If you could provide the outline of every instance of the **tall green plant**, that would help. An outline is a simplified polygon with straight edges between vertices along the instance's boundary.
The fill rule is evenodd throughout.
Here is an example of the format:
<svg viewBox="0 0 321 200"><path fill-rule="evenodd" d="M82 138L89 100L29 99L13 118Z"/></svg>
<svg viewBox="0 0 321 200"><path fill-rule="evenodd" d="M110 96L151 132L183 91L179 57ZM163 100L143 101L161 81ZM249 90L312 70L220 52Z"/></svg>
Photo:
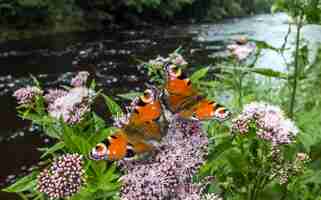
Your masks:
<svg viewBox="0 0 321 200"><path fill-rule="evenodd" d="M293 68L294 68L292 76L289 76L289 82L292 88L290 101L289 108L289 115L292 119L294 117L294 113L296 101L297 91L297 86L299 83L299 78L303 69L303 63L299 61L302 57L300 53L302 45L302 33L301 33L304 23L320 23L321 3L319 0L277 0L273 6L271 11L279 11L277 10L285 11L292 17L296 26L296 35L295 44L294 59Z"/></svg>

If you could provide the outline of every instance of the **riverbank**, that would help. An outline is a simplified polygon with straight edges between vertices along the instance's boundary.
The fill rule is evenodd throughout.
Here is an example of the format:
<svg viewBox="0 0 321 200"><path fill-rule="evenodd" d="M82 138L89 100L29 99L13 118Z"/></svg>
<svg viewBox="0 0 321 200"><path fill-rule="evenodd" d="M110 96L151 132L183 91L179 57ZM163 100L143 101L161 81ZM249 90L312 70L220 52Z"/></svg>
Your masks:
<svg viewBox="0 0 321 200"><path fill-rule="evenodd" d="M220 1L216 1L206 0L202 1L184 0L173 0L173 3L157 2L144 1L141 5L137 2L127 3L121 0L117 1L110 0L101 4L97 1L78 3L73 3L57 5L52 2L47 2L43 5L38 2L29 5L9 3L12 13L4 9L5 4L0 3L0 11L3 16L0 20L0 42L15 40L29 39L40 36L54 35L60 33L72 33L88 31L95 31L127 29L135 29L139 28L169 25L189 24L206 22L211 23L216 23L225 19L233 17L244 17L255 13L268 12L272 2L271 0L261 0L251 4L242 4L237 1L231 1L231 4Z"/></svg>

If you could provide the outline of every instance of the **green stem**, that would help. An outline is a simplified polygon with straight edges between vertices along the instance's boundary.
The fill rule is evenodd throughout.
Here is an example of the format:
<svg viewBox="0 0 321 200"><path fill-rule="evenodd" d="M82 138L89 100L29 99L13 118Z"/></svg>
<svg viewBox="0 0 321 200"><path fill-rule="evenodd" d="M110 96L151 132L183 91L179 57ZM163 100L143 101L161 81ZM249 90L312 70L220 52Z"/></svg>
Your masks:
<svg viewBox="0 0 321 200"><path fill-rule="evenodd" d="M295 69L293 78L294 78L293 84L292 87L292 91L290 104L289 113L289 117L293 119L294 113L294 109L296 97L297 87L299 71L299 55L300 39L301 35L300 34L302 26L302 18L300 14L298 21L296 39L296 45L295 56L294 67Z"/></svg>
<svg viewBox="0 0 321 200"><path fill-rule="evenodd" d="M282 195L280 199L281 200L285 200L287 196L288 190L287 189L287 185L285 185L282 191Z"/></svg>
<svg viewBox="0 0 321 200"><path fill-rule="evenodd" d="M240 72L239 79L239 106L242 110L243 104L243 100L242 102L243 94L243 90L242 92L243 88L242 81L243 83L242 78L243 80L242 76L242 72Z"/></svg>

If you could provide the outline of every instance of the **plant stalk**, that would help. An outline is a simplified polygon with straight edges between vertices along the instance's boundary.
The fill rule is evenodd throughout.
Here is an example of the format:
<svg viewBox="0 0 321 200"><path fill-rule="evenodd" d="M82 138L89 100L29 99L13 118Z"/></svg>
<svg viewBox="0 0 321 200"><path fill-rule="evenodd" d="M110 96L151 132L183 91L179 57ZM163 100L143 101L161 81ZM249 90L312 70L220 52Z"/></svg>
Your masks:
<svg viewBox="0 0 321 200"><path fill-rule="evenodd" d="M296 42L295 58L294 65L294 73L293 77L294 79L292 87L292 92L290 101L289 116L292 120L294 116L294 111L296 96L298 80L299 72L299 54L300 42L301 34L302 22L302 18L300 14L298 21L297 27Z"/></svg>

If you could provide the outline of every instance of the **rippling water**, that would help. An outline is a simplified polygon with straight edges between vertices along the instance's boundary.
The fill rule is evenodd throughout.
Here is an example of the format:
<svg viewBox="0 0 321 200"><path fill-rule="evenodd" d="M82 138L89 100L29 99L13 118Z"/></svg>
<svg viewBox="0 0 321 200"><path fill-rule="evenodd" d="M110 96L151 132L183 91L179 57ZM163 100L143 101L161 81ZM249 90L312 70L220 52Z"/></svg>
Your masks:
<svg viewBox="0 0 321 200"><path fill-rule="evenodd" d="M131 90L140 90L144 82L148 79L144 71L137 66L136 59L148 60L159 55L165 56L181 45L185 50L185 55L192 65L207 64L215 62L218 56L226 55L225 46L234 39L244 35L252 39L265 41L276 47L281 46L288 29L288 16L281 13L274 15L259 15L238 19L227 20L216 24L206 24L184 25L137 30L125 30L114 32L95 32L72 34L64 34L21 41L17 41L0 44L0 65L2 69L0 73L0 111L2 122L0 126L0 155L4 162L0 166L0 188L11 182L18 176L27 173L29 168L38 162L39 156L38 147L48 145L51 141L37 131L37 127L33 127L27 122L23 121L16 117L15 102L11 95L17 89L31 83L30 73L35 75L41 82L45 88L55 87L61 84L68 84L71 77L79 70L88 70L97 81L99 87L104 88L106 93L111 95L120 92L127 92ZM258 62L258 66L271 68L276 70L287 71L282 58L275 52L266 50ZM313 59L313 53L320 44L321 40L321 26L308 25L303 28L303 37L308 41L311 52L311 59ZM295 32L293 27L287 48L292 49ZM14 195L8 196L0 191L0 199L17 199ZM287 57L292 53L288 50Z"/></svg>

